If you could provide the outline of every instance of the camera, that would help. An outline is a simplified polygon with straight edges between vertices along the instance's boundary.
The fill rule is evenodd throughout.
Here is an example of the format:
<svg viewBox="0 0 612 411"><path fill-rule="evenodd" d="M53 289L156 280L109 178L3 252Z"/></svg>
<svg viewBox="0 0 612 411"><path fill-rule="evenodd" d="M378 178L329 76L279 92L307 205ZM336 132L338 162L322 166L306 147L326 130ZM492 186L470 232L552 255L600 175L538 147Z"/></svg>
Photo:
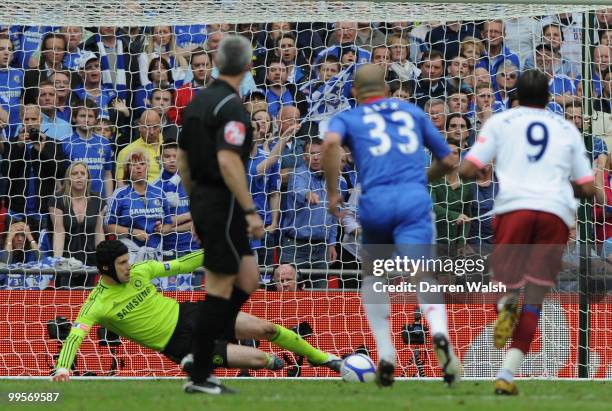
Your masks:
<svg viewBox="0 0 612 411"><path fill-rule="evenodd" d="M72 323L65 318L67 317L59 316L57 318L51 319L47 322L47 332L50 339L58 340L62 342L66 340L69 334L72 327Z"/></svg>
<svg viewBox="0 0 612 411"><path fill-rule="evenodd" d="M39 129L35 128L29 128L28 131L28 133L30 140L35 141L40 141L41 137L41 134Z"/></svg>

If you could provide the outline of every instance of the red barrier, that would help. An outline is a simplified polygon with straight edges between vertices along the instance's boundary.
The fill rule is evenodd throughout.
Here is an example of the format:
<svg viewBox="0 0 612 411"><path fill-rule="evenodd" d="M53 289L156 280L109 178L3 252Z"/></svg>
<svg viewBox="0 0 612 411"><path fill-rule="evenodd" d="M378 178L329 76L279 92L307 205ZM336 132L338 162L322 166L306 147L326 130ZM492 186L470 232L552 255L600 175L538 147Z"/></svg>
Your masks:
<svg viewBox="0 0 612 411"><path fill-rule="evenodd" d="M0 376L48 376L54 355L58 353L59 343L47 339L46 322L60 315L73 321L88 292L76 291L0 291ZM347 354L362 346L372 350L374 345L360 301L359 294L350 292L313 292L279 293L259 291L253 296L243 310L290 328L306 320L314 330L314 336L307 338L314 346L339 355ZM539 330L525 365L526 375L539 376L577 377L578 310L577 295L564 295L552 299L546 304ZM448 307L451 339L460 352L467 376L493 376L501 362L503 351L494 349L491 340L491 324L495 317L493 306L469 305L453 305ZM77 360L78 371L108 375L115 357L119 365L117 375L128 376L178 376L180 372L177 366L156 353L126 341L112 354L109 347L99 347L94 329L82 345ZM417 376L416 351L425 376L436 376L435 359L428 347L406 346L401 337L404 326L413 322L415 303L393 303L392 308L392 321L394 341L398 350L400 365L397 373L402 376ZM612 377L612 297L607 297L591 307L591 349L592 377ZM295 375L294 356L262 340L260 348L287 357L290 366L281 372L273 373L266 371L250 372L258 376L278 376ZM332 375L328 370L310 367L306 361L298 374L305 377ZM180 301L201 299L204 294L195 292L172 292L166 294ZM219 375L236 375L237 371L221 371Z"/></svg>

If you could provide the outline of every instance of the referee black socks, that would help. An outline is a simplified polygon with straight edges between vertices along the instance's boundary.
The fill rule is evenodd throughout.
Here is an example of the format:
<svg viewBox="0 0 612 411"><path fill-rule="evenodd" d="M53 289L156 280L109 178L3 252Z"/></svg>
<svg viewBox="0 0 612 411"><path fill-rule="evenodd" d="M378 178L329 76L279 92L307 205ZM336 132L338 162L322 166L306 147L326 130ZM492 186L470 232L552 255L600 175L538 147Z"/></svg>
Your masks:
<svg viewBox="0 0 612 411"><path fill-rule="evenodd" d="M194 333L193 345L194 365L191 375L191 379L195 383L203 382L209 377L213 368L212 357L216 339L222 339L229 323L234 323L236 316L233 301L213 295L207 294L205 299L201 306L199 318Z"/></svg>
<svg viewBox="0 0 612 411"><path fill-rule="evenodd" d="M234 284L232 294L230 298L230 300L235 308L236 312L240 311L241 308L244 303L249 299L250 295L248 294L239 287L235 285Z"/></svg>

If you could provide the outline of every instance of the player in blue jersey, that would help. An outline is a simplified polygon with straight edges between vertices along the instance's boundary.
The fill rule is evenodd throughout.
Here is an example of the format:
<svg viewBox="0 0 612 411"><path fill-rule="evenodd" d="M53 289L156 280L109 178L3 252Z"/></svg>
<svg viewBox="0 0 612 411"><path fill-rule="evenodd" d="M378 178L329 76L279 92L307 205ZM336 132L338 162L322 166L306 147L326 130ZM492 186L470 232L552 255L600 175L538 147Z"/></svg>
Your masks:
<svg viewBox="0 0 612 411"><path fill-rule="evenodd" d="M367 252L367 246L393 244L394 253L411 258L428 258L434 236L431 214L432 205L426 183L441 177L452 169L456 159L442 137L422 110L416 106L399 100L384 98L388 93L383 69L376 65L368 64L357 69L353 86L353 91L359 104L357 108L335 115L327 126L323 151L323 161L328 193L328 205L331 212L340 216L339 208L343 201L337 187L342 145L348 146L353 156L362 188L359 205L363 250ZM362 297L366 313L377 344L379 360L376 380L379 386L390 386L393 382L397 354L392 343L389 322L390 307L388 295L379 288L382 278L371 275L372 261L364 251L364 279L362 287ZM446 381L449 385L460 380L461 366L449 342L446 311L442 296L436 293L418 293L420 307L428 319L435 351ZM426 173L423 148L428 148L436 160ZM422 272L416 273L419 281L435 282L433 278Z"/></svg>
<svg viewBox="0 0 612 411"><path fill-rule="evenodd" d="M63 150L66 157L72 161L81 161L87 164L91 175L91 188L92 192L101 194L103 198L109 197L113 192L112 168L113 164L113 158L112 147L107 139L94 133L94 128L97 122L99 111L98 107L94 103L89 100L85 100L82 104L72 110L74 133L63 141Z"/></svg>

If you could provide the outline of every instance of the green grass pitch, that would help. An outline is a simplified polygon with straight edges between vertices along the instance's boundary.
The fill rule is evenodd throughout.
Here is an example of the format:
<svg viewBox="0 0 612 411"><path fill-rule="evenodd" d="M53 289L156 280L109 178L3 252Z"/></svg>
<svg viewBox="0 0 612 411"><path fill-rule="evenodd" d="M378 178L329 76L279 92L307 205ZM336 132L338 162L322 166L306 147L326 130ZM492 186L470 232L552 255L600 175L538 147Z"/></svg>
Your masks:
<svg viewBox="0 0 612 411"><path fill-rule="evenodd" d="M202 394L188 395L181 391L182 380L90 381L76 380L61 384L38 380L2 380L0 384L0 409L5 410L45 409L102 411L117 410L135 411L139 410L154 411L188 410L279 411L315 410L336 411L348 410L355 411L429 411L463 410L468 411L499 411L578 410L612 410L612 381L519 381L520 396L511 398L492 395L492 381L464 381L457 388L449 389L440 382L428 381L399 381L390 389L379 389L373 384L350 384L337 380L227 380L225 384L239 390L239 394L213 397ZM7 399L7 392L48 392L59 391L61 397L57 404L10 404Z"/></svg>

